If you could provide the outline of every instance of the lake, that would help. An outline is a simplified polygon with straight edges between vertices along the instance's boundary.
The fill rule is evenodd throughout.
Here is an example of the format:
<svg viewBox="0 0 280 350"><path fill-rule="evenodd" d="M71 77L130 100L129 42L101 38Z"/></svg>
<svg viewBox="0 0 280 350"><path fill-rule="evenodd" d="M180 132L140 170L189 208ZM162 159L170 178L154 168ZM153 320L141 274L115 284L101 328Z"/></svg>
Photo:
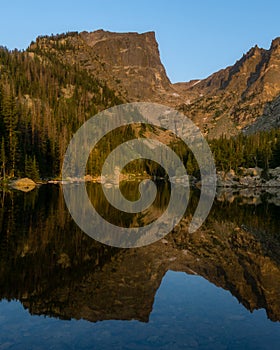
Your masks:
<svg viewBox="0 0 280 350"><path fill-rule="evenodd" d="M200 229L192 234L188 234L187 228L199 200L199 190L192 190L188 208L181 223L166 237L148 246L130 249L122 249L103 245L84 234L73 221L66 207L60 185L43 185L28 193L9 190L0 190L0 349L223 349L280 349L280 193L275 189L269 191L226 191L218 193L209 216ZM158 183L158 194L151 208L140 214L120 213L108 204L103 194L100 184L87 184L87 190L92 202L99 213L113 223L126 227L136 224L145 225L156 219L168 204L170 184L162 181ZM129 182L122 184L122 191L128 199L136 199L138 192L136 183Z"/></svg>

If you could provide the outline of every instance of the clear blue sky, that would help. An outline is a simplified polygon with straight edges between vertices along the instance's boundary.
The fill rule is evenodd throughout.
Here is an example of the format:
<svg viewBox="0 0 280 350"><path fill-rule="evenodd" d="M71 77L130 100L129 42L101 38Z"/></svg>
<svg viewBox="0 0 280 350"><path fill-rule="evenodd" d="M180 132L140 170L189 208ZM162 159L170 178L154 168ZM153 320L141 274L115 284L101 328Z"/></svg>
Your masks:
<svg viewBox="0 0 280 350"><path fill-rule="evenodd" d="M123 32L130 31L143 32L153 30L156 34L160 49L161 57L171 81L186 81L197 78L203 78L220 69L232 64L255 44L265 48L269 48L271 40L280 35L280 0L236 0L232 1L220 0L140 0L75 0L52 0L44 1L24 0L1 1L0 30L1 36L0 45L6 46L11 49L16 48L23 49L39 35L72 31L92 31L98 29Z"/></svg>

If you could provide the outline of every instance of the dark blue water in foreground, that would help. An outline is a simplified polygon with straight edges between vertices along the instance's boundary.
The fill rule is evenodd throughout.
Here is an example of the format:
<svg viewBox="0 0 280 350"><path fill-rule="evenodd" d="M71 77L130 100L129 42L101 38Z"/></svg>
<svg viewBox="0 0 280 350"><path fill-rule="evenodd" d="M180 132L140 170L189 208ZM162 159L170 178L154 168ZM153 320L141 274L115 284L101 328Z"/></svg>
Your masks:
<svg viewBox="0 0 280 350"><path fill-rule="evenodd" d="M201 277L178 272L168 271L164 278L156 295L153 309L148 324L137 321L105 321L93 323L82 320L65 321L41 316L32 316L16 301L2 301L0 305L1 312L0 321L0 327L1 349L197 349L279 349L280 333L280 324L268 320L264 310L257 311L250 313L232 297L230 293L210 283Z"/></svg>

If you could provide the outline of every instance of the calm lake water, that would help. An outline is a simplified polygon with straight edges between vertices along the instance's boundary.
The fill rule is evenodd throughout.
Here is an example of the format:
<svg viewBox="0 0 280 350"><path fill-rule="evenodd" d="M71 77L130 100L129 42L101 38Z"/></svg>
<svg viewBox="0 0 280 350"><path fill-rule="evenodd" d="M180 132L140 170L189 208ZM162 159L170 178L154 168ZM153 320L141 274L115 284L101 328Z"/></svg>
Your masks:
<svg viewBox="0 0 280 350"><path fill-rule="evenodd" d="M62 191L59 185L44 185L28 193L0 190L0 349L279 349L280 343L280 202L277 191L253 193L248 191L219 193L215 201L208 219L196 233L190 235L186 229L199 200L199 192L192 192L188 209L182 222L165 238L149 246L132 249L121 249L109 247L95 241L82 232L72 220L64 202ZM154 220L167 207L170 184L163 182L158 184L158 194L152 208L140 214L121 213L109 206L99 184L88 184L88 192L95 207L101 215L116 224L129 227L136 222L144 225ZM136 183L125 183L122 189L127 198L133 199L138 194Z"/></svg>

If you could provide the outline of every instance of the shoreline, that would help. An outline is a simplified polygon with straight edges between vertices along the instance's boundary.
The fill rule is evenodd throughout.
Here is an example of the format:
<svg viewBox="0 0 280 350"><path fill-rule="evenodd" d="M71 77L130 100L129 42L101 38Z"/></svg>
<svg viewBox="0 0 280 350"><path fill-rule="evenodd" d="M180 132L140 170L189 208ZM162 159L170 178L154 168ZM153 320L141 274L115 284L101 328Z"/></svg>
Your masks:
<svg viewBox="0 0 280 350"><path fill-rule="evenodd" d="M185 186L189 185L197 188L201 188L201 181L193 176L191 175L178 177L175 176L169 179L164 177L153 177L146 174L116 174L115 176L109 177L85 175L84 178L69 178L65 180L59 179L50 179L34 181L28 178L8 179L0 180L0 187L5 187L23 190L33 189L38 186L46 184L69 184L85 182L98 183L104 184L108 186L118 186L122 181L133 182L138 182L146 180L168 181ZM266 172L266 177L264 177L264 170L256 167L257 168L239 168L237 172L231 170L227 172L219 171L216 174L216 184L217 192L221 189L230 189L234 190L251 189L255 189L280 188L280 167L273 169L268 169ZM209 178L209 186L214 181Z"/></svg>

